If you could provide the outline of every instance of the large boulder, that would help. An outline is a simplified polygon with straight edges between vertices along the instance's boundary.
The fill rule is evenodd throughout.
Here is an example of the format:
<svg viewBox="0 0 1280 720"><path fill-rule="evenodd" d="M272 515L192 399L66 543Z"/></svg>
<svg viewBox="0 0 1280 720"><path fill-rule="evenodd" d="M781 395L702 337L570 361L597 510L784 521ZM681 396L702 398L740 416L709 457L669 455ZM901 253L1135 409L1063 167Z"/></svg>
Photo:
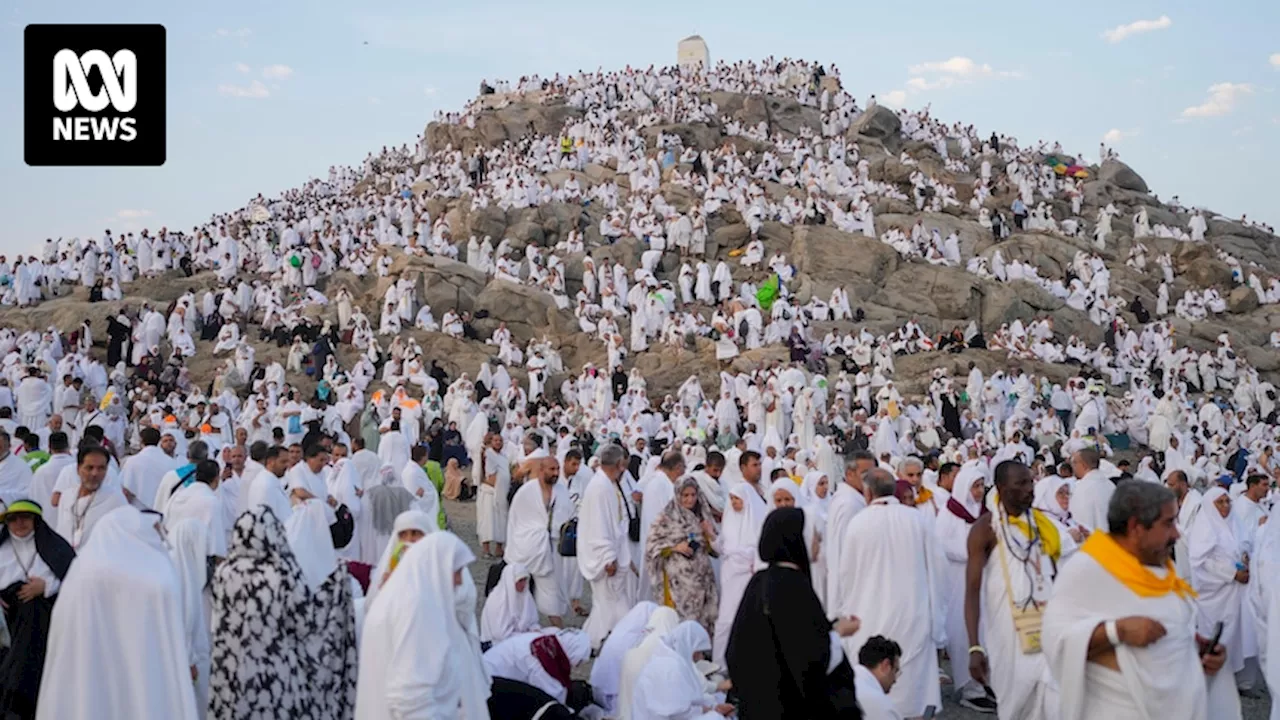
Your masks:
<svg viewBox="0 0 1280 720"><path fill-rule="evenodd" d="M1248 313L1256 309L1259 305L1257 295L1254 290L1246 285L1241 285L1230 292L1227 298L1227 303L1228 311L1234 314L1243 314Z"/></svg>
<svg viewBox="0 0 1280 720"><path fill-rule="evenodd" d="M1213 247L1206 244L1182 243L1174 256L1175 269L1182 279L1198 288L1219 287L1230 287L1233 281L1231 269L1223 261L1219 260Z"/></svg>
<svg viewBox="0 0 1280 720"><path fill-rule="evenodd" d="M1109 182L1122 189L1140 193L1148 193L1149 189L1143 178L1134 171L1127 165L1117 160L1108 160L1101 165L1098 174L1101 179Z"/></svg>
<svg viewBox="0 0 1280 720"><path fill-rule="evenodd" d="M862 112L851 124L846 135L855 140L859 136L879 140L883 146L893 154L897 154L902 147L901 122L897 115L891 110L881 105L877 105Z"/></svg>
<svg viewBox="0 0 1280 720"><path fill-rule="evenodd" d="M807 129L816 133L821 130L821 118L819 112L816 108L804 106L792 98L769 96L767 102L771 131L779 131L793 136L800 135L803 129Z"/></svg>
<svg viewBox="0 0 1280 720"><path fill-rule="evenodd" d="M361 304L367 309L380 309L381 301L387 283L402 276L414 279L419 301L431 306L437 319L447 310L471 311L475 310L475 301L484 289L488 280L484 273L464 263L437 256L419 256L400 255L393 262L387 278L377 286L370 304ZM379 314L375 312L371 317L373 321Z"/></svg>
<svg viewBox="0 0 1280 720"><path fill-rule="evenodd" d="M573 315L557 308L550 294L537 288L502 280L492 280L475 299L474 306L477 313L486 312L488 317L475 320L474 324L482 335L490 335L500 322L505 322L514 337L522 344L547 332L569 332L576 329Z"/></svg>
<svg viewBox="0 0 1280 720"><path fill-rule="evenodd" d="M818 286L813 291L825 295L836 285L882 285L899 267L899 257L891 247L875 239L843 232L829 225L795 227L793 232L791 259L797 270L813 279Z"/></svg>
<svg viewBox="0 0 1280 720"><path fill-rule="evenodd" d="M559 135L568 120L581 116L582 111L557 101L546 104L525 99L505 106L481 111L477 116L474 128L448 123L432 122L427 125L425 132L429 152L438 152L448 146L468 152L478 145L493 147L509 140L514 142L532 131L539 135Z"/></svg>

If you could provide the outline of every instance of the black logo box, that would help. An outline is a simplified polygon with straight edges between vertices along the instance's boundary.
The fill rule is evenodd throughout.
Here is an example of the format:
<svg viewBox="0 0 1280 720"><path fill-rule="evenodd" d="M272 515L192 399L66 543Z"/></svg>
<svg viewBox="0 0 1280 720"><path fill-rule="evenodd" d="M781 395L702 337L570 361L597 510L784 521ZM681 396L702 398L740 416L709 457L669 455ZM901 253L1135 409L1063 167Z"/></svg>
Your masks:
<svg viewBox="0 0 1280 720"><path fill-rule="evenodd" d="M54 25L50 24L26 25L24 37L24 159L28 166L162 166L166 159L166 30L159 24ZM95 114L80 107L64 114L53 104L54 56L66 48L79 54L98 49L110 57L125 48L135 53L137 68L137 103L131 112L119 113L110 105ZM113 118L133 117L136 136L133 140L54 140L55 119L76 117L98 118L109 122ZM97 70L90 68L87 73L90 88L101 92L103 82Z"/></svg>

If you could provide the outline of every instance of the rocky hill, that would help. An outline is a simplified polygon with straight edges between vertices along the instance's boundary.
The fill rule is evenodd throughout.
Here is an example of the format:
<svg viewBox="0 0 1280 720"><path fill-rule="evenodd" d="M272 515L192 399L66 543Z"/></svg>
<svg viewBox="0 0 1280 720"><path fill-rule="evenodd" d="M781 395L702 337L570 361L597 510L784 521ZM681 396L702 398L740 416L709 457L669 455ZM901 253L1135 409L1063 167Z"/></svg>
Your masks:
<svg viewBox="0 0 1280 720"><path fill-rule="evenodd" d="M891 331L913 316L927 332L936 333L976 320L988 333L1017 318L1052 317L1061 339L1074 334L1096 347L1104 332L1085 315L1028 281L995 282L966 271L903 258L890 246L872 238L844 233L830 225L794 226L767 221L760 234L769 254L782 251L798 271L789 288L801 303L843 284L853 306L866 312L865 327L878 334ZM914 168L955 187L960 204L941 214L915 212L913 204L886 198L874 203L876 236L893 227L907 230L920 218L927 227L958 233L964 258L995 253L1033 263L1045 277L1061 277L1077 251L1095 252L1089 241L1043 232L1020 232L997 244L968 205L975 177L952 173L932 145L904 138L898 116L882 106L861 113L846 133L870 164L870 179L910 191L908 177ZM448 308L488 312L476 325L483 338L503 321L520 341L546 336L558 347L570 372L587 362L605 363L602 344L579 333L573 313L557 309L549 295L527 286L488 278L465 264L442 259L403 256L398 253L389 278L357 278L344 271L324 280L321 287L330 297L339 285L346 285L375 323L385 285L403 274L416 279L419 300L430 304L437 318ZM1169 315L1179 342L1198 349L1212 348L1219 333L1227 332L1242 355L1272 382L1280 382L1280 353L1269 348L1269 333L1280 326L1280 305L1261 306L1248 286L1237 286L1214 249L1226 250L1247 266L1255 262L1270 276L1280 275L1280 246L1273 234L1216 216L1209 221L1207 245L1150 237L1142 240L1154 253L1172 252L1176 277L1170 289L1171 304L1188 288L1217 287L1228 300L1228 312L1194 323ZM469 199L434 198L430 182L412 188L425 197L432 218L446 216L455 241L475 237L507 238L518 251L528 243L550 248L582 223L588 248L597 261L617 259L634 269L644 248L634 237L599 247L600 206L558 203L506 212L495 205L472 211ZM1141 274L1123 263L1133 242L1131 217L1145 206L1152 222L1186 228L1189 214L1158 201L1140 175L1121 162L1110 161L1091 169L1081 217L1092 219L1109 202L1120 210L1103 256L1112 272L1111 293L1153 308L1161 272L1152 264ZM555 136L582 112L561 102L532 95L504 99L480 113L473 127L433 122L424 129L429 151L494 147L534 133ZM0 324L13 327L73 329L85 317L103 334L106 316L149 300L164 307L186 289L213 287L211 272L186 278L175 275L127 286L124 302L89 304L83 288L30 309L0 311ZM820 129L819 112L790 98L710 92L721 114L751 126L763 121L786 137ZM702 339L680 352L650 351L628 360L649 379L651 395L671 392L691 374L698 374L707 389L717 387L719 370L710 341ZM972 350L958 355L929 354L904 358L898 363L897 384L906 393L921 391L933 366L962 371L972 359L987 371L1010 365L1004 353ZM429 356L437 358L451 375L476 371L482 359L496 354L494 346L410 330ZM652 150L659 132L679 136L685 145L710 150L728 143L757 155L770 144L727 134L722 124L708 123L649 126L642 131ZM749 242L748 226L730 205L710 218L707 257L712 264ZM573 173L585 191L596 183L614 181L625 194L629 177L608 165L588 165L583 172L557 171L546 176L556 186ZM767 348L742 354L733 367L746 370L785 356L785 348ZM212 344L203 342L191 364L196 378L206 378L222 361L209 356ZM660 189L665 199L683 212L695 201L688 189L665 181ZM581 287L582 253L566 258L566 280L570 297ZM1074 373L1069 367L1019 362L1030 371L1057 379ZM665 254L657 275L674 281L681 262L674 252ZM388 181L370 178L356 187L360 193L391 192ZM986 205L1007 212L1014 190L991 196ZM283 359L285 350L256 343L259 360ZM831 327L853 332L852 322L818 323L819 338ZM801 191L767 182L771 198ZM1068 202L1053 201L1057 218L1071 215ZM351 363L354 351L344 347L339 359ZM916 162L915 168L899 161L903 151ZM548 390L557 389L561 378L550 378ZM745 279L735 261L735 282ZM993 175L1004 168L996 159ZM766 269L751 279L764 280Z"/></svg>

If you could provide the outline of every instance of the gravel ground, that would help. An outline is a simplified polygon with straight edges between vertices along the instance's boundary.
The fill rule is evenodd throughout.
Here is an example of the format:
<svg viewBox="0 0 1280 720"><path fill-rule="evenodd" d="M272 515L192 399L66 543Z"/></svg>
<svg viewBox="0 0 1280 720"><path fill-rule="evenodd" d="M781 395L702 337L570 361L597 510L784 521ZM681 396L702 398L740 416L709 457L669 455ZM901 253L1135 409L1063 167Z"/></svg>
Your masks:
<svg viewBox="0 0 1280 720"><path fill-rule="evenodd" d="M444 505L452 531L465 541L478 557L471 569L477 584L479 603L483 604L483 586L489 568L495 561L481 557L475 526L475 510L473 502L456 502L445 500ZM949 697L949 688L944 688L944 706L937 716L962 720L976 720L995 717L971 711L956 705ZM1260 699L1242 698L1243 720L1267 720L1270 709L1270 699L1265 695ZM574 678L586 679L590 670L590 662L575 669ZM570 616L565 623L570 626L580 627L584 619ZM590 608L589 586L582 600L584 607Z"/></svg>

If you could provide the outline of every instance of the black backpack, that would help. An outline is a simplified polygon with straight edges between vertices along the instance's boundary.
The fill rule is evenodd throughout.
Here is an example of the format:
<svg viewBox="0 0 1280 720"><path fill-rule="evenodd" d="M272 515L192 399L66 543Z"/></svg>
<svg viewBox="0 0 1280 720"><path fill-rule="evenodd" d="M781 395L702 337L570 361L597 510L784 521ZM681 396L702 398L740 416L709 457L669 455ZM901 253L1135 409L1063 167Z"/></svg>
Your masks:
<svg viewBox="0 0 1280 720"><path fill-rule="evenodd" d="M345 548L352 540L354 533L354 519L352 514L345 504L341 504L335 509L336 521L330 525L331 536L335 550Z"/></svg>

